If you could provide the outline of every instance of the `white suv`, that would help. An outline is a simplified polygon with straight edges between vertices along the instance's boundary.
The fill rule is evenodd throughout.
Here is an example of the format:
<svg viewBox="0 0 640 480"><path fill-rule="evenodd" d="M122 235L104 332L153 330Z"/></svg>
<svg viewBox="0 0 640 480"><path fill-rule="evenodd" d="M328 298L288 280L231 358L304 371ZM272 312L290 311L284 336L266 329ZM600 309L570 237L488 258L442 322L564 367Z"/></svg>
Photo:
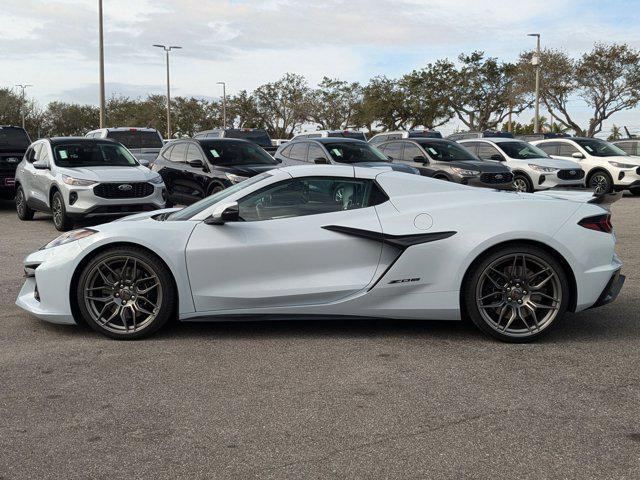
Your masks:
<svg viewBox="0 0 640 480"><path fill-rule="evenodd" d="M72 228L74 219L84 217L125 215L138 212L160 209L165 206L166 190L162 179L158 174L139 164L129 151L119 143L109 140L70 137L39 140L30 145L16 171L16 210L20 220L31 220L36 210L52 214L56 229L66 231Z"/></svg>
<svg viewBox="0 0 640 480"><path fill-rule="evenodd" d="M555 159L571 159L578 162L586 173L586 186L594 189L596 193L605 193L614 190L618 191L628 189L635 195L640 195L640 159L630 156L618 147L606 141L594 138L572 137L564 138L540 140L531 142Z"/></svg>
<svg viewBox="0 0 640 480"><path fill-rule="evenodd" d="M458 142L483 160L492 160L501 162L512 170L514 175L514 186L517 191L532 192L557 187L578 187L583 186L585 173L577 162L568 160L558 160L550 158L545 152L531 144L521 140L495 137L497 138L483 138L464 140Z"/></svg>

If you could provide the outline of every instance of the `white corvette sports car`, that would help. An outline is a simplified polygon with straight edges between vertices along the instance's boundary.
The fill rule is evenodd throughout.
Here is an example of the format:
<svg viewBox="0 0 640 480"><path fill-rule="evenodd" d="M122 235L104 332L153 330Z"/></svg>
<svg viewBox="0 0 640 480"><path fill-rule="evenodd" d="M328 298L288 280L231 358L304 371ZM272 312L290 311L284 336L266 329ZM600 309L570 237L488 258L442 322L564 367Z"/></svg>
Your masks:
<svg viewBox="0 0 640 480"><path fill-rule="evenodd" d="M16 304L40 318L55 323L85 322L98 331L113 338L132 339L154 333L170 319L190 320L343 317L459 320L466 315L483 331L504 341L529 341L548 331L566 311L579 311L613 301L622 286L621 263L614 252L615 239L608 212L594 202L591 192L528 194L480 189L392 171L348 166L309 165L277 169L253 177L186 208L135 215L111 223L65 233L24 260L26 279Z"/></svg>

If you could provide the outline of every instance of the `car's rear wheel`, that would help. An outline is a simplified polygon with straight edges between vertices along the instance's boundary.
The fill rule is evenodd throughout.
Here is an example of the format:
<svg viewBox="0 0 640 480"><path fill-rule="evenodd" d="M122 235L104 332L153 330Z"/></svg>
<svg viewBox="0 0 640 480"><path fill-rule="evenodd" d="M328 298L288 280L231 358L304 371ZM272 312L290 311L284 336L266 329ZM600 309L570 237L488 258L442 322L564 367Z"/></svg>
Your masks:
<svg viewBox="0 0 640 480"><path fill-rule="evenodd" d="M482 331L500 340L508 342L525 342L532 341L548 331L566 311L569 300L569 285L567 276L561 264L548 252L538 247L527 245L514 245L491 252L479 261L470 272L463 295L464 306L474 324Z"/></svg>
<svg viewBox="0 0 640 480"><path fill-rule="evenodd" d="M62 195L58 190L53 195L51 202L51 209L53 218L53 222L55 227L58 231L68 231L72 229L74 225L73 220L69 218Z"/></svg>
<svg viewBox="0 0 640 480"><path fill-rule="evenodd" d="M19 186L16 192L15 198L16 210L19 219L26 221L32 220L35 212L27 205L26 198L23 190L21 186Z"/></svg>
<svg viewBox="0 0 640 480"><path fill-rule="evenodd" d="M602 171L598 171L590 175L587 185L588 187L593 189L596 194L603 194L611 192L613 188L613 183L611 178L609 174Z"/></svg>
<svg viewBox="0 0 640 480"><path fill-rule="evenodd" d="M513 181L514 189L519 192L526 192L530 193L533 192L533 187L531 182L527 176L520 174L516 174Z"/></svg>
<svg viewBox="0 0 640 480"><path fill-rule="evenodd" d="M157 257L140 248L127 246L110 249L99 254L84 267L80 275L76 291L77 305L83 318L94 330L115 339L135 339L150 335L162 327L173 315L175 310L176 296L170 271Z"/></svg>

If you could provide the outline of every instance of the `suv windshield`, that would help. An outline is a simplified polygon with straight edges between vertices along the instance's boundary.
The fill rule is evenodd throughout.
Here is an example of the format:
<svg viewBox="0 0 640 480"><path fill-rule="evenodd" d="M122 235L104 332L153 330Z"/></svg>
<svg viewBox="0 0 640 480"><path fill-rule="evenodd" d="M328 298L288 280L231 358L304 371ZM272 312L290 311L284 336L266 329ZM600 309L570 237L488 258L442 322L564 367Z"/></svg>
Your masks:
<svg viewBox="0 0 640 480"><path fill-rule="evenodd" d="M539 158L550 158L542 149L523 141L511 141L509 142L496 142L497 145L503 150L505 154L511 158L525 160Z"/></svg>
<svg viewBox="0 0 640 480"><path fill-rule="evenodd" d="M154 131L142 131L133 129L126 131L107 131L107 137L120 143L130 149L153 148L163 148L163 142L159 134Z"/></svg>
<svg viewBox="0 0 640 480"><path fill-rule="evenodd" d="M434 161L479 161L470 151L456 143L452 142L441 142L418 142Z"/></svg>
<svg viewBox="0 0 640 480"><path fill-rule="evenodd" d="M590 154L590 155L599 157L622 156L628 156L628 154L618 147L603 140L591 139L575 139L574 141Z"/></svg>
<svg viewBox="0 0 640 480"><path fill-rule="evenodd" d="M258 129L254 130L230 129L225 131L225 137L228 138L244 139L264 147L270 147L272 146L270 138L268 134L265 130Z"/></svg>
<svg viewBox="0 0 640 480"><path fill-rule="evenodd" d="M243 189L248 187L272 175L268 172L264 172L227 188L217 193L207 197L191 205L173 213L168 216L166 220L188 220L199 213L213 205Z"/></svg>
<svg viewBox="0 0 640 480"><path fill-rule="evenodd" d="M57 166L66 168L100 166L137 166L138 163L128 150L121 145L110 142L80 142L76 143L68 143L55 145L53 149L55 159L54 161Z"/></svg>
<svg viewBox="0 0 640 480"><path fill-rule="evenodd" d="M203 140L200 143L208 159L212 164L224 166L229 165L254 165L258 164L275 165L279 163L260 147L252 143L246 142Z"/></svg>
<svg viewBox="0 0 640 480"><path fill-rule="evenodd" d="M0 127L0 149L26 149L31 142L26 132L22 128L16 127Z"/></svg>
<svg viewBox="0 0 640 480"><path fill-rule="evenodd" d="M343 142L345 143L336 142L334 143L323 143L324 146L336 162L343 163L379 162L389 162L389 159L380 151L363 142Z"/></svg>

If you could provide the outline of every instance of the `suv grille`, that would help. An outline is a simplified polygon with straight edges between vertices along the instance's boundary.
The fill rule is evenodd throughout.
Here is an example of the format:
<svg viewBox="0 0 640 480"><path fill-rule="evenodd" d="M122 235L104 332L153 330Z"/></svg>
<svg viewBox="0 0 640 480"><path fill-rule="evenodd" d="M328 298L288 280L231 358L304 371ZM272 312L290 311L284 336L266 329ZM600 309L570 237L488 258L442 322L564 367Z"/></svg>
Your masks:
<svg viewBox="0 0 640 480"><path fill-rule="evenodd" d="M485 173L481 174L480 179L483 183L490 184L497 184L508 183L513 181L513 174L510 172L505 172L503 173Z"/></svg>
<svg viewBox="0 0 640 480"><path fill-rule="evenodd" d="M99 197L111 199L130 198L142 198L151 195L154 191L154 187L152 184L144 182L134 182L130 183L103 183L98 185L93 188L94 194Z"/></svg>
<svg viewBox="0 0 640 480"><path fill-rule="evenodd" d="M582 179L586 173L581 169L562 169L564 170L559 170L557 174L558 178L565 180L575 180Z"/></svg>

